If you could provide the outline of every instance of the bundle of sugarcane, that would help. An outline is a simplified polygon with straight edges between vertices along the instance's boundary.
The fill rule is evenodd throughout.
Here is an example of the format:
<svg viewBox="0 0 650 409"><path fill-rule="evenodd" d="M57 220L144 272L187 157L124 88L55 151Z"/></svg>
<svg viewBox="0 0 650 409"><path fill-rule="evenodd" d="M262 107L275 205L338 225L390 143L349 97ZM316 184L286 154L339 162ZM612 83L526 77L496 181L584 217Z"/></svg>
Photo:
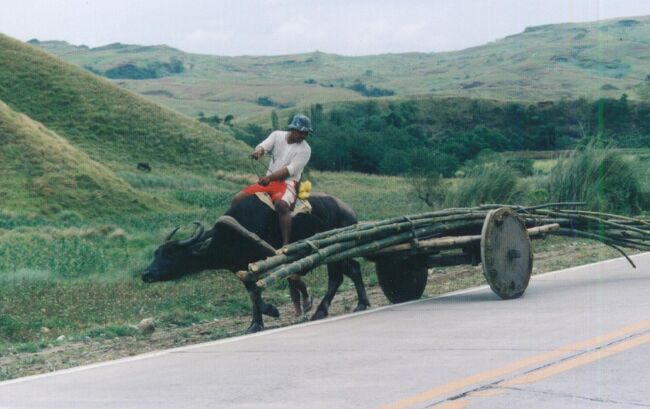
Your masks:
<svg viewBox="0 0 650 409"><path fill-rule="evenodd" d="M317 267L324 264L355 257L371 257L375 255L403 251L428 251L463 247L479 241L484 219L490 210L502 207L510 207L523 219L531 235L553 234L597 240L618 250L634 265L621 247L650 251L650 221L617 215L577 210L583 203L555 203L531 207L493 204L470 208L456 208L398 217L379 221L361 223L320 233L307 239L295 242L278 250L276 255L250 264L247 271L238 272L239 279L256 281L259 287L264 288L281 278Z"/></svg>

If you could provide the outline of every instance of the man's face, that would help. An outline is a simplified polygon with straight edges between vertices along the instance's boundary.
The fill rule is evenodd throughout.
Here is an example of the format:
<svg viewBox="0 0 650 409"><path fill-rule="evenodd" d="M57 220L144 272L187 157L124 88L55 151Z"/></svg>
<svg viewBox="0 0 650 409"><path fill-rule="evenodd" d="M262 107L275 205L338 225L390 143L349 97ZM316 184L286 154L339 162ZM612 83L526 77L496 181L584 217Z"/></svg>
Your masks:
<svg viewBox="0 0 650 409"><path fill-rule="evenodd" d="M292 130L291 133L291 138L294 142L298 143L303 141L307 138L308 134L308 132L304 132L296 130Z"/></svg>

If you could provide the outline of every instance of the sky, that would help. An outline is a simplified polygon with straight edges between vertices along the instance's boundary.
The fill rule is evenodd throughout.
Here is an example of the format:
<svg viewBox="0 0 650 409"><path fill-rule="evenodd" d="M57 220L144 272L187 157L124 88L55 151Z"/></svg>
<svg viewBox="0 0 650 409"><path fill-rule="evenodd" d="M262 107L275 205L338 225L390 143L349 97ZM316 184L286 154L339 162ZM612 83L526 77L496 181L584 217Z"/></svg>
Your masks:
<svg viewBox="0 0 650 409"><path fill-rule="evenodd" d="M165 44L188 52L217 55L277 55L319 51L344 55L366 55L386 53L451 51L479 45L521 32L528 26L567 22L585 22L617 17L650 15L650 0L229 0L0 0L0 32L24 41L35 38L41 40L62 40L76 45L99 46L117 42L144 45Z"/></svg>

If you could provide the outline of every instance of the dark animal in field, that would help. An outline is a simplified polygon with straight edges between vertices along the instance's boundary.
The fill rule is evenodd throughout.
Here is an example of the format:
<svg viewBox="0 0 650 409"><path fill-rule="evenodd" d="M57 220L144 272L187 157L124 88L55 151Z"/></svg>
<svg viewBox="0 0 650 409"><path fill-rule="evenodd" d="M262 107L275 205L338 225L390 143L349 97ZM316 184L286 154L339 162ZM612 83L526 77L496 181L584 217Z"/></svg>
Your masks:
<svg viewBox="0 0 650 409"><path fill-rule="evenodd" d="M152 170L149 164L148 163L140 162L138 163L137 164L137 170L148 172L149 172Z"/></svg>
<svg viewBox="0 0 650 409"><path fill-rule="evenodd" d="M269 247L260 246L248 237L217 222L211 230L204 232L200 224L193 237L183 240L170 240L176 230L168 236L166 240L154 253L154 259L142 274L142 279L146 282L151 282L174 279L184 275L210 269L226 269L235 272L247 269L249 263L267 257L269 253ZM357 222L355 214L351 207L331 195L313 193L309 199L312 209L311 214L298 214L293 218L291 240L295 241L307 238L319 232L351 225ZM246 229L259 237L275 248L280 248L282 242L277 214L254 195L243 200L226 212L225 216L230 216ZM330 304L345 275L354 282L358 297L358 304L355 311L364 310L368 307L369 303L363 282L359 262L349 259L328 264L328 288L326 294L311 318L313 320L327 317ZM264 329L262 314L278 318L279 313L276 307L263 301L260 290L254 282L244 282L252 302L252 322L247 332L255 332ZM299 273L305 276L309 270Z"/></svg>

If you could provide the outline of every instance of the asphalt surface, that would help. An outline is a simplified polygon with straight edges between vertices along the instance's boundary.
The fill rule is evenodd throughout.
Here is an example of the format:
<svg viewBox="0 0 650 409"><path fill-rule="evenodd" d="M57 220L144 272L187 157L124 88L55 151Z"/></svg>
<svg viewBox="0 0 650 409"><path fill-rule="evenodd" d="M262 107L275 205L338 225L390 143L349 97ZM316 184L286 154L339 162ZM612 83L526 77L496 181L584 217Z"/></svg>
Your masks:
<svg viewBox="0 0 650 409"><path fill-rule="evenodd" d="M212 343L149 354L113 362L0 383L0 408L387 408L425 407L454 408L650 408L650 252L633 257L638 268L633 270L623 258L533 277L524 297L504 302L484 287L311 324L300 325Z"/></svg>

